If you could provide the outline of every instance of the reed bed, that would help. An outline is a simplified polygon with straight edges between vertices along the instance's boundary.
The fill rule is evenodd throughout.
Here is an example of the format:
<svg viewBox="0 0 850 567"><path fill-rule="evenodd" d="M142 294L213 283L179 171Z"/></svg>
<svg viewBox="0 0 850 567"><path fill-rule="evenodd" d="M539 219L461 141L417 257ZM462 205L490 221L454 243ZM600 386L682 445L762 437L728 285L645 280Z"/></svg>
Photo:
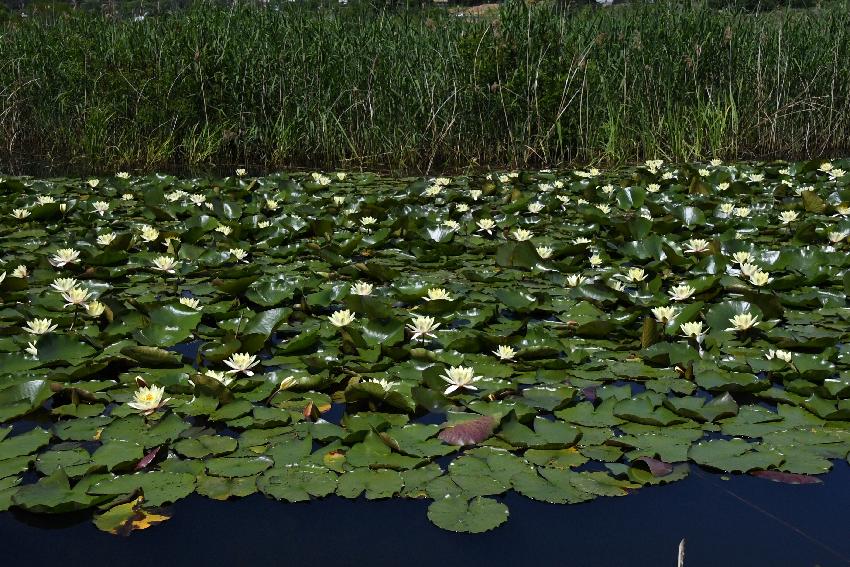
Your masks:
<svg viewBox="0 0 850 567"><path fill-rule="evenodd" d="M782 9L764 13L714 9L700 4L664 3L573 9L554 3L507 3L494 10L464 15L444 10L301 6L284 4L194 4L188 10L149 16L140 22L87 11L9 19L0 25L0 157L7 167L24 163L83 165L94 170L150 169L176 165L249 164L266 167L382 168L420 172L471 167L547 167L573 162L617 164L658 157L673 160L798 158L847 154L850 137L850 15L843 5L805 10Z"/></svg>

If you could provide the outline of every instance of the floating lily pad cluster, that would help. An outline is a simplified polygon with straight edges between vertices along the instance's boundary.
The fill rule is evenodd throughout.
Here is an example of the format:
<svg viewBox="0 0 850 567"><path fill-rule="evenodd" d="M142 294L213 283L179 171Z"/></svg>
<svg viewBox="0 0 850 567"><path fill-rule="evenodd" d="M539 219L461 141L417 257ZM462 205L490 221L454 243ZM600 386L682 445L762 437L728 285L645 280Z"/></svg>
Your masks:
<svg viewBox="0 0 850 567"><path fill-rule="evenodd" d="M655 161L616 171L519 172L430 179L392 179L364 173L239 175L223 179L182 179L166 176L42 180L17 176L0 180L0 279L0 507L46 514L90 510L98 528L124 534L169 519L164 506L194 493L223 501L256 493L291 502L322 498L431 498L427 516L442 529L482 532L505 522L509 511L499 497L510 491L551 503L577 503L683 479L693 464L717 471L753 474L787 482L811 482L850 452L850 355L847 351L850 212L850 162L669 165Z"/></svg>

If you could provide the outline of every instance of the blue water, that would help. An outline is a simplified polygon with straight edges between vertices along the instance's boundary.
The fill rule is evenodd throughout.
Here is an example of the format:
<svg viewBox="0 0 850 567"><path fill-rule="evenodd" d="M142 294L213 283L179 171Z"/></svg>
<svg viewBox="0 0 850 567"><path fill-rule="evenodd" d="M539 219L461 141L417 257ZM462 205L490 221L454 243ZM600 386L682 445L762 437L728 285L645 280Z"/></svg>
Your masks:
<svg viewBox="0 0 850 567"><path fill-rule="evenodd" d="M50 518L13 513L0 514L0 541L4 542L2 565L119 565L123 566L217 565L448 566L507 565L649 567L675 566L679 540L687 538L685 567L781 567L850 565L850 466L843 462L818 485L792 486L739 475L727 480L694 467L688 480L666 486L645 488L622 498L601 498L581 505L548 505L510 494L505 500L510 508L510 520L498 530L478 535L453 534L432 526L426 518L427 501L391 500L368 502L329 498L304 504L282 504L259 495L226 503L193 496L173 506L174 517L163 524L125 538L103 534L83 516L57 523Z"/></svg>

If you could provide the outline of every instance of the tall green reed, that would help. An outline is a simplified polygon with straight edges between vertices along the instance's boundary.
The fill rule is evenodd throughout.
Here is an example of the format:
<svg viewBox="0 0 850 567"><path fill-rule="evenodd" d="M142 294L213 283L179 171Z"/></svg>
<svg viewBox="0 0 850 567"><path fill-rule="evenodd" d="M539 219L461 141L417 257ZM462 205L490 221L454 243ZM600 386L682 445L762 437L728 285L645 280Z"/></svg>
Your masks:
<svg viewBox="0 0 850 567"><path fill-rule="evenodd" d="M154 168L172 165L252 163L269 167L314 167L385 168L419 171L476 166L549 166L567 162L620 163L654 157L673 159L811 157L848 153L850 120L850 14L839 8L758 13L715 10L699 4L666 3L626 5L603 9L566 9L554 3L508 3L489 15L461 17L441 10L397 10L308 8L286 3L270 6L197 4L188 11L158 15L137 23L85 12L7 21L0 30L0 158L8 163L23 160L78 165L95 169Z"/></svg>

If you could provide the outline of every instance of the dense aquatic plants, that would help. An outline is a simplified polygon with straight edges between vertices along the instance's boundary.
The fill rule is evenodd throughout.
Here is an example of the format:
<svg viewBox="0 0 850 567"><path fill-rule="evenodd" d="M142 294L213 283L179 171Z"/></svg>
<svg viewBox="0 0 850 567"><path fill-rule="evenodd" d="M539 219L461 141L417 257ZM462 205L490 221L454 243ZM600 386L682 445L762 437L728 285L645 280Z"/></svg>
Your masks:
<svg viewBox="0 0 850 567"><path fill-rule="evenodd" d="M110 9L72 10L64 2L52 2L50 10L29 9L0 23L0 160L23 167L84 165L108 172L123 166L144 169L229 163L253 163L273 167L366 167L425 173L469 166L543 166L571 162L631 163L652 155L687 161L719 155L805 157L847 152L850 135L850 68L841 62L850 60L850 16L843 2L818 2L817 9L767 11L761 1L755 13L678 1L628 2L605 8L576 9L588 2L506 1L478 16L431 8L370 7L384 3L354 2L338 7L280 0L222 3L195 0L186 11L151 10L143 20L115 18Z"/></svg>
<svg viewBox="0 0 850 567"><path fill-rule="evenodd" d="M164 176L64 179L2 178L0 289L0 431L0 506L51 514L90 509L99 528L122 535L169 519L160 507L195 493L222 500L260 492L279 500L302 501L334 494L348 498L430 498L428 517L441 528L471 532L489 530L507 520L508 510L498 497L511 490L548 503L577 503L685 478L691 465L800 484L812 482L850 452L850 361L846 352L850 179L842 162L671 165L655 162L620 171L519 172L431 179L390 179L368 174L278 174L260 178L186 179Z"/></svg>

